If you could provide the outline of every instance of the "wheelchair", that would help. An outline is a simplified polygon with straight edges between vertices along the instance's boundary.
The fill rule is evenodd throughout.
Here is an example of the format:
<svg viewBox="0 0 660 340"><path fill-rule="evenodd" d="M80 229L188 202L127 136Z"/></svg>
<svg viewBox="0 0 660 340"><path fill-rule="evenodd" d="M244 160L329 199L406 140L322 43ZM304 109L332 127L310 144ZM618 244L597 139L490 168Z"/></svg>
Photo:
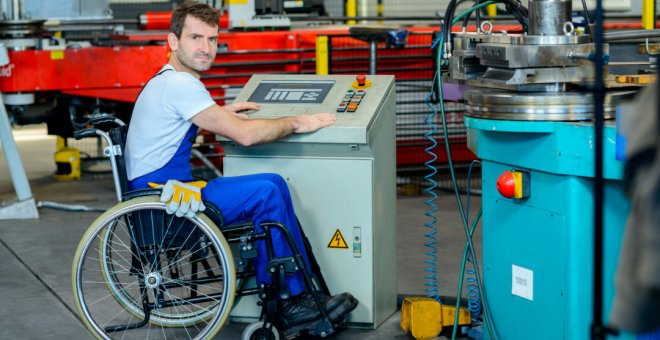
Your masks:
<svg viewBox="0 0 660 340"><path fill-rule="evenodd" d="M308 270L299 270L306 267L302 256L286 227L277 222L262 223L260 233L251 222L226 225L219 210L209 202L204 202L207 210L192 217L178 217L166 213L165 204L159 201L161 189L149 189L129 191L123 156L125 139L128 127L118 119L108 116L92 119L90 128L76 131L73 136L78 139L100 135L108 143L103 155L110 158L118 203L96 219L82 236L75 254L72 270L73 297L80 317L90 332L97 338L137 338L141 339L168 338L206 339L214 336L228 319L235 296L258 294L261 311L259 321L249 325L243 333L243 339L268 339L291 338L303 334L324 337L334 333L335 329L321 300L321 294L330 295L306 238L305 242L312 268ZM302 273L307 291L312 293L321 317L311 328L283 330L278 315L281 303L289 297L284 277L297 271ZM244 284L254 273L250 262L257 256L255 241L265 240L270 261L267 266L273 284L248 287ZM276 228L282 231L292 250L293 256L284 258L274 258L270 231Z"/></svg>

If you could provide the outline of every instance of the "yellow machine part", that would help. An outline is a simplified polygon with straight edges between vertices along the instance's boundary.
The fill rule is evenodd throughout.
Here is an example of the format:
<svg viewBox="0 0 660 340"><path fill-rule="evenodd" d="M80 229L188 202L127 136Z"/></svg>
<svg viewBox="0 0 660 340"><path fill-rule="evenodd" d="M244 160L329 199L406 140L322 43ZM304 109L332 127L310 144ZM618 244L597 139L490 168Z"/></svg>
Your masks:
<svg viewBox="0 0 660 340"><path fill-rule="evenodd" d="M63 147L58 149L54 156L55 161L57 168L56 172L54 175L55 179L60 180L76 180L80 179L81 175L80 152L77 148Z"/></svg>
<svg viewBox="0 0 660 340"><path fill-rule="evenodd" d="M639 44L638 47L638 53L641 54L649 54L653 55L656 54L660 54L660 44L656 43L649 43L647 44ZM648 51L647 49L648 46Z"/></svg>
<svg viewBox="0 0 660 340"><path fill-rule="evenodd" d="M486 8L487 14L488 16L493 17L497 16L497 4L491 4L493 5L488 5Z"/></svg>
<svg viewBox="0 0 660 340"><path fill-rule="evenodd" d="M616 83L623 83L639 85L646 85L650 84L655 83L657 76L655 75L620 75L615 77Z"/></svg>
<svg viewBox="0 0 660 340"><path fill-rule="evenodd" d="M642 0L642 28L646 30L650 30L655 28L654 26L655 20L654 15L655 17L655 9L654 11L655 4L655 0Z"/></svg>
<svg viewBox="0 0 660 340"><path fill-rule="evenodd" d="M356 17L357 15L357 0L346 0L345 5L345 13L347 17ZM355 25L357 21L353 20L348 20L346 25Z"/></svg>
<svg viewBox="0 0 660 340"><path fill-rule="evenodd" d="M328 42L328 36L324 35L319 35L316 39L316 75L329 75L329 65Z"/></svg>
<svg viewBox="0 0 660 340"><path fill-rule="evenodd" d="M445 326L453 326L455 314L455 306L446 305L442 305L433 299L424 297L409 297L404 299L401 311L401 328L407 333L417 340L429 339L436 338ZM458 321L459 325L467 325L471 324L471 319L469 311L462 306L459 311L459 316Z"/></svg>

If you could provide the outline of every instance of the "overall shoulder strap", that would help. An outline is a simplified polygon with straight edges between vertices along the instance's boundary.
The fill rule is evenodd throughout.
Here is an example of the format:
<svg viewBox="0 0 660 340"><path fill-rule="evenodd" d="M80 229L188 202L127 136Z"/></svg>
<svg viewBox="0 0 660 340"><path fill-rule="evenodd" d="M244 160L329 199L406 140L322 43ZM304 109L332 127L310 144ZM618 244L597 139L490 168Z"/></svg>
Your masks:
<svg viewBox="0 0 660 340"><path fill-rule="evenodd" d="M137 101L137 100L149 82L158 76L168 71L174 71L173 69L169 68L161 70L149 79L141 89L137 96L136 97L135 101Z"/></svg>

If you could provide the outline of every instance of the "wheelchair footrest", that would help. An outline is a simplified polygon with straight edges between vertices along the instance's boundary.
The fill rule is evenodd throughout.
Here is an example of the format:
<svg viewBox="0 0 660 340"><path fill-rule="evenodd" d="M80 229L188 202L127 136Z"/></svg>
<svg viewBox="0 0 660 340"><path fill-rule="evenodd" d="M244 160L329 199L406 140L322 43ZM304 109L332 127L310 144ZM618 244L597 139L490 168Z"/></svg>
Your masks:
<svg viewBox="0 0 660 340"><path fill-rule="evenodd" d="M328 319L318 319L313 321L299 325L294 326L282 331L282 337L285 339L292 339L297 337L304 333L316 337L326 337L331 335L336 331L332 324Z"/></svg>

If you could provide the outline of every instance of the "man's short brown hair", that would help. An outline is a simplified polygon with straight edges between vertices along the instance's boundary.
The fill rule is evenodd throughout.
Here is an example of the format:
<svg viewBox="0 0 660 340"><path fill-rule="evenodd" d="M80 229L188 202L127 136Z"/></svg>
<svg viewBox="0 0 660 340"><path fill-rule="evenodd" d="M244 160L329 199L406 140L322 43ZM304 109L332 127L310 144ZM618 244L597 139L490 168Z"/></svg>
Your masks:
<svg viewBox="0 0 660 340"><path fill-rule="evenodd" d="M189 0L184 2L181 6L174 11L171 18L170 30L177 38L181 38L182 30L187 16L190 15L211 26L219 27L219 17L218 12L206 4L200 3L196 1Z"/></svg>

